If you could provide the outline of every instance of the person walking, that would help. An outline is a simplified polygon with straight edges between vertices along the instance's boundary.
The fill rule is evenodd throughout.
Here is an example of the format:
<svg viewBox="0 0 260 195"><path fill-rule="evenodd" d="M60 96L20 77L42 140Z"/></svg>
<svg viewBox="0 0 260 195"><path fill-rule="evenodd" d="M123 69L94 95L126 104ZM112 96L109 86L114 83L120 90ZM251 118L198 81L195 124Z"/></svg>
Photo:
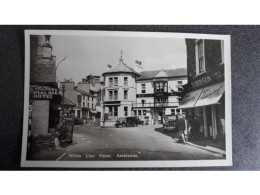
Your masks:
<svg viewBox="0 0 260 195"><path fill-rule="evenodd" d="M182 143L187 144L185 143L189 140L188 139L190 132L191 127L190 122L186 119L185 118L183 115L179 115L178 118L176 125L176 129L179 133L179 143Z"/></svg>

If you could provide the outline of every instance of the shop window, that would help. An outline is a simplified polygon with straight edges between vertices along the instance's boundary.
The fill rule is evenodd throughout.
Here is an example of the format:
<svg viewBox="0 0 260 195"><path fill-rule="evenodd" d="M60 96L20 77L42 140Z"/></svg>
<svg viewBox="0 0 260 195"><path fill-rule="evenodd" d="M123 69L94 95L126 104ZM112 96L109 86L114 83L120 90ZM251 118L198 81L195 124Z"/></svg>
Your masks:
<svg viewBox="0 0 260 195"><path fill-rule="evenodd" d="M143 116L146 116L146 110L143 110Z"/></svg>
<svg viewBox="0 0 260 195"><path fill-rule="evenodd" d="M146 93L146 85L145 84L141 84L141 93Z"/></svg>
<svg viewBox="0 0 260 195"><path fill-rule="evenodd" d="M128 98L128 90L124 90L124 100L127 100Z"/></svg>
<svg viewBox="0 0 260 195"><path fill-rule="evenodd" d="M114 86L118 86L118 77L114 77Z"/></svg>
<svg viewBox="0 0 260 195"><path fill-rule="evenodd" d="M128 116L128 107L124 107L124 116Z"/></svg>
<svg viewBox="0 0 260 195"><path fill-rule="evenodd" d="M134 110L134 116L137 116L137 110Z"/></svg>
<svg viewBox="0 0 260 195"><path fill-rule="evenodd" d="M124 85L127 86L128 86L128 77L124 77Z"/></svg>

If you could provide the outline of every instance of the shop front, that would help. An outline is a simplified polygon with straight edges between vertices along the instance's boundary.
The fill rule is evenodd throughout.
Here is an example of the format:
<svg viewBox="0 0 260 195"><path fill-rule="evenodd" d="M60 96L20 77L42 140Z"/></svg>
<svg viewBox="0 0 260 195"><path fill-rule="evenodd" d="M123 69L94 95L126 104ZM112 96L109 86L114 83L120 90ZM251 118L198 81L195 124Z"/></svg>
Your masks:
<svg viewBox="0 0 260 195"><path fill-rule="evenodd" d="M224 82L220 82L188 93L185 95L179 107L186 110L186 114L188 119L194 119L194 116L197 116L197 120L199 120L200 126L199 131L204 134L205 138L210 138L214 140L219 139L223 139L225 136L225 97Z"/></svg>

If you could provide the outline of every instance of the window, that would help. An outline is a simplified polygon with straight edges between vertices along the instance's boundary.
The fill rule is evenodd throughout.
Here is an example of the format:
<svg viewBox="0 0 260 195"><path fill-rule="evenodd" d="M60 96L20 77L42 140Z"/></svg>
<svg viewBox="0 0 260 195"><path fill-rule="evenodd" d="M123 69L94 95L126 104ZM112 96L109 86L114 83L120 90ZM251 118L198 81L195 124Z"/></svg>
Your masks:
<svg viewBox="0 0 260 195"><path fill-rule="evenodd" d="M171 109L171 115L175 115L175 109Z"/></svg>
<svg viewBox="0 0 260 195"><path fill-rule="evenodd" d="M180 109L176 109L177 114L180 114Z"/></svg>
<svg viewBox="0 0 260 195"><path fill-rule="evenodd" d="M168 92L168 83L166 83L168 82L164 83L164 92Z"/></svg>
<svg viewBox="0 0 260 195"><path fill-rule="evenodd" d="M93 96L92 98L92 103L93 101Z"/></svg>
<svg viewBox="0 0 260 195"><path fill-rule="evenodd" d="M160 88L159 83L155 83L156 87L156 92L159 92L160 90Z"/></svg>
<svg viewBox="0 0 260 195"><path fill-rule="evenodd" d="M124 85L127 86L128 86L128 77L124 77Z"/></svg>
<svg viewBox="0 0 260 195"><path fill-rule="evenodd" d="M89 100L89 95L88 97L88 102Z"/></svg>
<svg viewBox="0 0 260 195"><path fill-rule="evenodd" d="M128 98L128 90L124 90L124 100L127 100Z"/></svg>
<svg viewBox="0 0 260 195"><path fill-rule="evenodd" d="M83 95L83 100L85 100L85 95Z"/></svg>
<svg viewBox="0 0 260 195"><path fill-rule="evenodd" d="M114 77L114 86L118 86L118 77Z"/></svg>
<svg viewBox="0 0 260 195"><path fill-rule="evenodd" d="M138 110L138 115L141 116L141 110Z"/></svg>
<svg viewBox="0 0 260 195"><path fill-rule="evenodd" d="M141 93L146 93L146 85L145 84L141 84L141 91L142 89Z"/></svg>
<svg viewBox="0 0 260 195"><path fill-rule="evenodd" d="M113 100L113 91L109 91L109 100Z"/></svg>
<svg viewBox="0 0 260 195"><path fill-rule="evenodd" d="M113 78L111 78L113 77L109 78L109 87L112 87L113 85Z"/></svg>
<svg viewBox="0 0 260 195"><path fill-rule="evenodd" d="M78 103L78 108L81 108L81 103Z"/></svg>
<svg viewBox="0 0 260 195"><path fill-rule="evenodd" d="M143 108L145 104L145 100L141 100L142 104L142 106Z"/></svg>
<svg viewBox="0 0 260 195"><path fill-rule="evenodd" d="M182 81L177 81L178 83L178 87L177 85L178 89L179 92L182 91L182 83L183 85Z"/></svg>
<svg viewBox="0 0 260 195"><path fill-rule="evenodd" d="M146 116L146 110L143 110L143 116Z"/></svg>
<svg viewBox="0 0 260 195"><path fill-rule="evenodd" d="M88 104L88 109L89 107L89 102Z"/></svg>
<svg viewBox="0 0 260 195"><path fill-rule="evenodd" d="M124 107L124 116L128 116L128 107Z"/></svg>
<svg viewBox="0 0 260 195"><path fill-rule="evenodd" d="M111 105L109 108L109 116L113 116L112 109Z"/></svg>
<svg viewBox="0 0 260 195"><path fill-rule="evenodd" d="M114 100L118 100L118 91L116 89L114 92Z"/></svg>
<svg viewBox="0 0 260 195"><path fill-rule="evenodd" d="M92 102L92 109L94 107Z"/></svg>
<svg viewBox="0 0 260 195"><path fill-rule="evenodd" d="M114 116L118 116L118 107L116 105L114 108Z"/></svg>
<svg viewBox="0 0 260 195"><path fill-rule="evenodd" d="M137 110L134 110L134 116L137 116Z"/></svg>
<svg viewBox="0 0 260 195"><path fill-rule="evenodd" d="M167 82L158 82L156 83L155 84L155 88L156 92L168 92L168 86Z"/></svg>
<svg viewBox="0 0 260 195"><path fill-rule="evenodd" d="M85 102L83 102L83 107L85 107Z"/></svg>
<svg viewBox="0 0 260 195"><path fill-rule="evenodd" d="M196 50L197 56L196 54L197 58L197 73L199 74L205 72L205 63L204 48L204 40L198 40L197 43Z"/></svg>

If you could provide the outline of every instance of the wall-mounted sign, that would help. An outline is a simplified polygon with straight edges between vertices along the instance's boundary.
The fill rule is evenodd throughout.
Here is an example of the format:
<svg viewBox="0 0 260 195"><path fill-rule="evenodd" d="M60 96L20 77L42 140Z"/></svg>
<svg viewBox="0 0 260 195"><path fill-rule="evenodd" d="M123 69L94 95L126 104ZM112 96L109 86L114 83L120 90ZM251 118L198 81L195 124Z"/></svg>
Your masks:
<svg viewBox="0 0 260 195"><path fill-rule="evenodd" d="M191 86L193 89L197 89L205 87L219 82L224 81L224 65L223 67L215 71L210 73L206 73L200 76L199 76L195 79L191 81L190 82Z"/></svg>
<svg viewBox="0 0 260 195"><path fill-rule="evenodd" d="M29 96L33 99L42 100L47 100L52 99L55 95L59 95L58 90L59 89L48 87L50 86L37 86L35 87L30 87L30 91L31 95Z"/></svg>

